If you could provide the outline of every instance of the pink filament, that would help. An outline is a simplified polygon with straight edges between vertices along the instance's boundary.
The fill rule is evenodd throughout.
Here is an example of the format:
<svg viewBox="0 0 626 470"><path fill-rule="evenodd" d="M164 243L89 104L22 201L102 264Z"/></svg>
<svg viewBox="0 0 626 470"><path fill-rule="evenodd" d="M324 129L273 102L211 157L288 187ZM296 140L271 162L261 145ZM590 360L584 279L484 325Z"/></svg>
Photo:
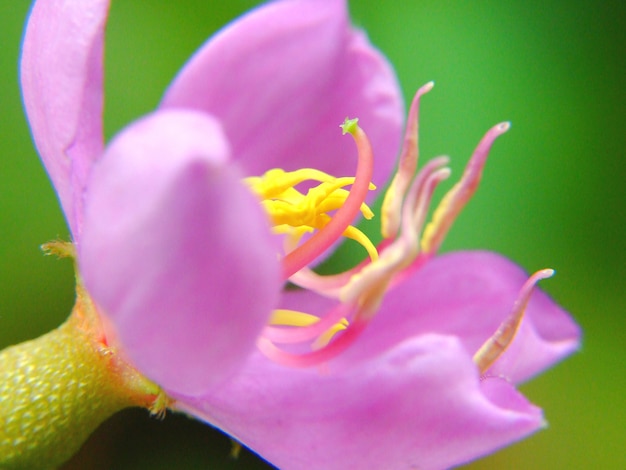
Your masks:
<svg viewBox="0 0 626 470"><path fill-rule="evenodd" d="M509 315L500 325L498 329L481 347L474 357L474 360L478 367L481 373L485 373L500 357L508 348L513 341L520 327L524 314L532 293L536 285L539 281L550 277L554 274L554 270L550 269L543 269L533 274L525 283L521 289L512 311Z"/></svg>
<svg viewBox="0 0 626 470"><path fill-rule="evenodd" d="M505 132L510 128L510 123L504 122L491 128L480 141L468 163L460 180L450 191L444 198L444 201L448 198L442 214L435 231L432 235L430 246L427 251L437 253L448 231L458 215L472 197L476 190L480 182L485 164L491 148L496 138Z"/></svg>
<svg viewBox="0 0 626 470"><path fill-rule="evenodd" d="M398 165L398 169L394 177L393 183L389 190L394 192L394 200L398 201L402 199L417 169L419 154L418 141L419 135L419 107L421 97L433 88L434 82L431 81L420 88L414 96L409 112L407 125L405 130L404 141ZM394 211L396 207L387 207L383 203L383 211L388 212L382 215L390 221L389 233L383 234L388 238L394 237L400 227L394 222L395 218L390 212Z"/></svg>
<svg viewBox="0 0 626 470"><path fill-rule="evenodd" d="M283 351L266 338L260 337L257 342L257 346L262 353L275 362L286 366L303 368L312 366L322 364L337 356L353 343L366 327L367 321L358 321L354 323L336 339L321 349L306 353L300 354L296 354Z"/></svg>
<svg viewBox="0 0 626 470"><path fill-rule="evenodd" d="M358 163L354 183L344 204L334 215L329 223L322 229L318 231L300 246L285 256L282 261L283 273L283 278L287 279L310 263L327 249L331 247L336 240L340 238L346 229L357 216L368 192L373 173L373 154L370 143L364 132L358 127L353 134L358 152Z"/></svg>

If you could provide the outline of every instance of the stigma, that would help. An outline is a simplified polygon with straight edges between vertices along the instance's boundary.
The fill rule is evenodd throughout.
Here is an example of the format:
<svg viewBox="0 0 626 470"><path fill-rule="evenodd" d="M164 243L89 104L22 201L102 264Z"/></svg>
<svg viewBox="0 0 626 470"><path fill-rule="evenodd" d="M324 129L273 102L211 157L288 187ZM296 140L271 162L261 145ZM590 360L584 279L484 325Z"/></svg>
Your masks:
<svg viewBox="0 0 626 470"><path fill-rule="evenodd" d="M477 189L490 150L495 139L510 128L507 122L496 125L487 132L476 148L460 179L441 200L428 221L433 194L437 186L450 175L447 157L434 158L418 171L418 118L420 98L434 87L434 82L429 82L418 90L412 102L397 169L384 196L380 217L381 242L376 245L354 225L361 216L370 221L375 215L365 201L369 192L377 189L372 182L374 157L370 141L355 119L346 119L340 128L354 139L358 156L354 176L333 176L315 169L302 169L290 172L273 169L258 177L249 177L245 181L258 198L268 215L275 233L283 237L283 252L280 256L284 281L335 301L335 306L321 316L283 308L274 311L268 324L256 343L260 351L273 361L291 367L307 367L324 364L338 355L353 343L377 313L385 296L398 283L436 254L456 218ZM488 338L473 358L482 374L497 360L513 340L521 322L528 299L536 282L552 273L544 270L534 274L523 287L512 311L492 337ZM364 249L364 260L352 268L338 274L320 275L312 269L330 248L343 238L348 238Z"/></svg>

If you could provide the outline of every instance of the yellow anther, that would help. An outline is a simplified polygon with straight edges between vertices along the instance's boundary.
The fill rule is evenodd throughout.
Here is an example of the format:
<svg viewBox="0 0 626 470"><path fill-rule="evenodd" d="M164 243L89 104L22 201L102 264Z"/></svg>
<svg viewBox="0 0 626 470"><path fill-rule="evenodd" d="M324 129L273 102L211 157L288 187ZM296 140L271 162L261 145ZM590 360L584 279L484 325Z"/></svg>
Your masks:
<svg viewBox="0 0 626 470"><path fill-rule="evenodd" d="M297 242L301 239L303 235L307 233L311 233L314 229L311 227L306 226L292 227L290 225L282 224L280 225L275 225L272 229L274 234L284 234L289 236L290 243L291 249L286 251L290 251L297 246Z"/></svg>
<svg viewBox="0 0 626 470"><path fill-rule="evenodd" d="M337 332L345 330L349 325L348 319L343 318L342 320L334 325L329 329L317 338L317 340L312 344L313 349L320 349L328 345Z"/></svg>
<svg viewBox="0 0 626 470"><path fill-rule="evenodd" d="M297 246L298 242L304 234L313 232L313 230L322 228L330 219L330 217L326 216L326 222L310 226L308 225L302 225L295 227L285 224L277 225L272 228L275 234L284 234L289 235L289 246L293 247ZM367 252L371 260L374 261L378 259L378 252L376 248L369 238L364 233L354 226L350 226L343 232L343 236L359 243Z"/></svg>
<svg viewBox="0 0 626 470"><path fill-rule="evenodd" d="M372 261L376 261L378 258L378 252L376 248L368 237L360 230L353 226L349 226L343 233L345 237L353 240L360 244L367 252Z"/></svg>
<svg viewBox="0 0 626 470"><path fill-rule="evenodd" d="M265 207L273 218L273 201L280 201L289 203L295 207L291 208L283 204L278 204L278 210L292 212L312 212L319 214L338 209L345 202L350 192L341 188L354 184L354 177L335 178L321 171L310 169L303 169L292 172L286 172L280 169L272 169L260 177L249 177L244 180L250 187L262 200L266 202ZM320 184L310 189L305 196L293 187L298 184L308 180L321 182ZM373 218L373 213L367 205L363 204L360 210L367 219ZM377 189L371 182L368 189L372 190ZM296 226L300 224L290 224Z"/></svg>
<svg viewBox="0 0 626 470"><path fill-rule="evenodd" d="M319 207L324 213L339 209L342 206L349 194L349 191L339 188L325 198L324 200L320 202ZM360 206L360 210L365 219L370 220L374 217L374 212L364 203ZM371 184L369 190L374 190L376 189L375 185Z"/></svg>
<svg viewBox="0 0 626 470"><path fill-rule="evenodd" d="M274 311L270 320L270 325L277 326L284 326L303 327L310 326L318 322L321 318L307 313L285 309L279 309ZM343 318L332 326L318 337L315 341L312 346L315 349L321 348L325 346L330 342L334 335L340 331L345 330L349 325L348 319Z"/></svg>
<svg viewBox="0 0 626 470"><path fill-rule="evenodd" d="M336 178L321 171L313 169L302 169L290 172L286 172L281 169L278 168L267 171L263 176L257 177L248 177L243 180L250 185L251 189L263 199L273 198L279 195L284 191L306 181L330 182L336 179Z"/></svg>
<svg viewBox="0 0 626 470"><path fill-rule="evenodd" d="M332 200L341 199L344 201L349 193L346 191L343 193L338 192L342 187L353 183L354 178L337 178L329 182L322 182L317 186L310 189L305 195L293 188L281 188L275 191L265 188L266 192L270 192L276 195L270 198L266 197L262 197L264 206L268 212L275 224L287 224L292 226L309 225L313 225L312 221L316 219L320 214L327 212L320 206L327 198L332 196ZM335 202L335 206L340 205Z"/></svg>
<svg viewBox="0 0 626 470"><path fill-rule="evenodd" d="M294 326L298 327L309 326L319 321L319 317L302 312L285 309L278 309L273 311L269 324L276 326Z"/></svg>
<svg viewBox="0 0 626 470"><path fill-rule="evenodd" d="M244 180L256 194L261 198L262 204L272 221L275 233L289 234L299 239L304 233L322 229L333 219L330 213L342 207L350 194L344 187L354 185L355 177L345 177L335 178L323 172L311 169L305 169L289 172L279 169L272 169L260 177L252 177ZM349 226L343 233L344 237L352 239L363 246L372 260L378 259L378 254L376 248L367 236L353 226ZM305 181L318 181L319 184L309 189L305 195L293 187ZM374 215L369 207L364 203L359 207L362 214L367 220L371 219ZM369 183L369 190L377 189L374 184Z"/></svg>

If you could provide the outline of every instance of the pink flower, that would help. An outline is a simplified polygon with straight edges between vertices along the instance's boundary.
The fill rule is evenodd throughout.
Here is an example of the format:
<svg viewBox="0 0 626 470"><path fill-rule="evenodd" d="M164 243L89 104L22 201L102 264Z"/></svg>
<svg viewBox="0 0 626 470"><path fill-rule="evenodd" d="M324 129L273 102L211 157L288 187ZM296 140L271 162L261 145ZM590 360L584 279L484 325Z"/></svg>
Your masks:
<svg viewBox="0 0 626 470"><path fill-rule="evenodd" d="M166 93L158 110L128 126L104 149L102 134L102 53L108 1L37 0L25 36L21 73L24 100L36 145L56 189L76 246L81 277L100 311L108 343L175 399L173 407L212 423L281 468L440 468L468 461L530 434L543 425L542 413L513 388L576 349L580 331L567 314L540 292L530 295L536 281L550 274L544 270L530 278L503 257L483 251L435 255L455 216L475 191L490 146L507 125L496 126L482 139L460 183L449 194L420 239L433 189L449 173L442 158L427 164L415 180L418 99L433 86L423 86L413 103L401 163L382 211L384 241L377 250L350 225L363 206L370 181L382 185L391 172L400 142L403 110L394 72L361 32L350 27L344 0L284 0L256 9L216 35L186 65ZM343 235L355 239L369 250L371 259L345 274L322 278L307 268ZM287 184L281 193L273 167L293 172L305 167L323 171L323 197L314 204L314 217L297 226L291 209L309 198ZM357 116L368 134L347 123L360 155L355 179L328 188L339 181L327 175L354 174L354 143L336 130L345 115ZM282 291L287 279L306 289ZM319 229L309 238L303 237L303 227ZM497 341L511 343L502 356ZM288 253L279 259L281 240Z"/></svg>

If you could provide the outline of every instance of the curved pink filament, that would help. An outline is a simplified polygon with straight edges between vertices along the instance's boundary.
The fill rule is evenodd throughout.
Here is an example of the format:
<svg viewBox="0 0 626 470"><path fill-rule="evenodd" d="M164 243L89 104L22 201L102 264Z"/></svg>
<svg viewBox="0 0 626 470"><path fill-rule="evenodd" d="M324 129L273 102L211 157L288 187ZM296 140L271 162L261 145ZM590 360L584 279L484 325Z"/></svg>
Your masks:
<svg viewBox="0 0 626 470"><path fill-rule="evenodd" d="M322 229L318 231L300 246L285 256L282 261L283 273L283 278L287 279L292 275L309 264L341 237L343 233L357 216L368 192L373 173L373 154L369 140L363 131L357 127L356 131L352 134L357 146L358 156L358 163L354 183L344 204L334 215L329 223Z"/></svg>
<svg viewBox="0 0 626 470"><path fill-rule="evenodd" d="M421 97L433 88L434 82L431 81L420 88L416 93L412 101L408 116L401 153L399 159L397 171L393 178L393 183L388 190L394 193L385 195L385 202L388 197L393 197L394 204L383 203L382 209L383 213L382 216L387 222L387 228L382 227L383 235L386 238L391 238L395 236L399 228L398 220L395 214L399 208L403 197L417 169L419 154L418 140L419 136L419 107Z"/></svg>
<svg viewBox="0 0 626 470"><path fill-rule="evenodd" d="M342 293L342 300L353 302L367 298L369 307L367 314L362 308L355 317L356 321L361 313L369 317L373 316L394 278L402 273L413 261L419 254L419 235L434 191L437 185L449 175L449 169L436 166L445 163L445 159L438 159L425 167L411 185L405 199L402 209L402 230L399 237L391 244L394 248L386 262L372 263L372 269L366 272ZM387 252L383 251L380 259L384 259Z"/></svg>
<svg viewBox="0 0 626 470"><path fill-rule="evenodd" d="M406 195L402 210L401 224L402 232L401 237L408 237L415 240L416 243L429 207L435 189L440 182L449 176L449 169L440 168L449 162L448 157L442 156L433 159L426 164L418 174L409 188Z"/></svg>
<svg viewBox="0 0 626 470"><path fill-rule="evenodd" d="M261 337L257 342L257 346L261 352L274 362L287 366L294 367L308 367L318 365L326 362L343 352L346 348L352 344L367 326L367 321L360 321L354 323L336 339L323 348L307 353L300 354L290 353L282 350L276 346L267 338Z"/></svg>
<svg viewBox="0 0 626 470"><path fill-rule="evenodd" d="M539 281L550 277L554 274L554 270L550 269L543 269L533 274L525 283L521 289L512 311L509 315L500 325L498 329L481 347L474 356L473 359L481 373L485 373L500 357L508 348L513 341L521 324L524 314L532 293L536 285Z"/></svg>
<svg viewBox="0 0 626 470"><path fill-rule="evenodd" d="M480 182L485 164L491 148L496 138L505 132L510 128L510 123L504 122L491 128L480 141L469 161L459 182L445 195L435 213L435 217L431 223L434 231L428 235L429 239L427 244L426 252L437 253L444 239L457 216L473 196Z"/></svg>

